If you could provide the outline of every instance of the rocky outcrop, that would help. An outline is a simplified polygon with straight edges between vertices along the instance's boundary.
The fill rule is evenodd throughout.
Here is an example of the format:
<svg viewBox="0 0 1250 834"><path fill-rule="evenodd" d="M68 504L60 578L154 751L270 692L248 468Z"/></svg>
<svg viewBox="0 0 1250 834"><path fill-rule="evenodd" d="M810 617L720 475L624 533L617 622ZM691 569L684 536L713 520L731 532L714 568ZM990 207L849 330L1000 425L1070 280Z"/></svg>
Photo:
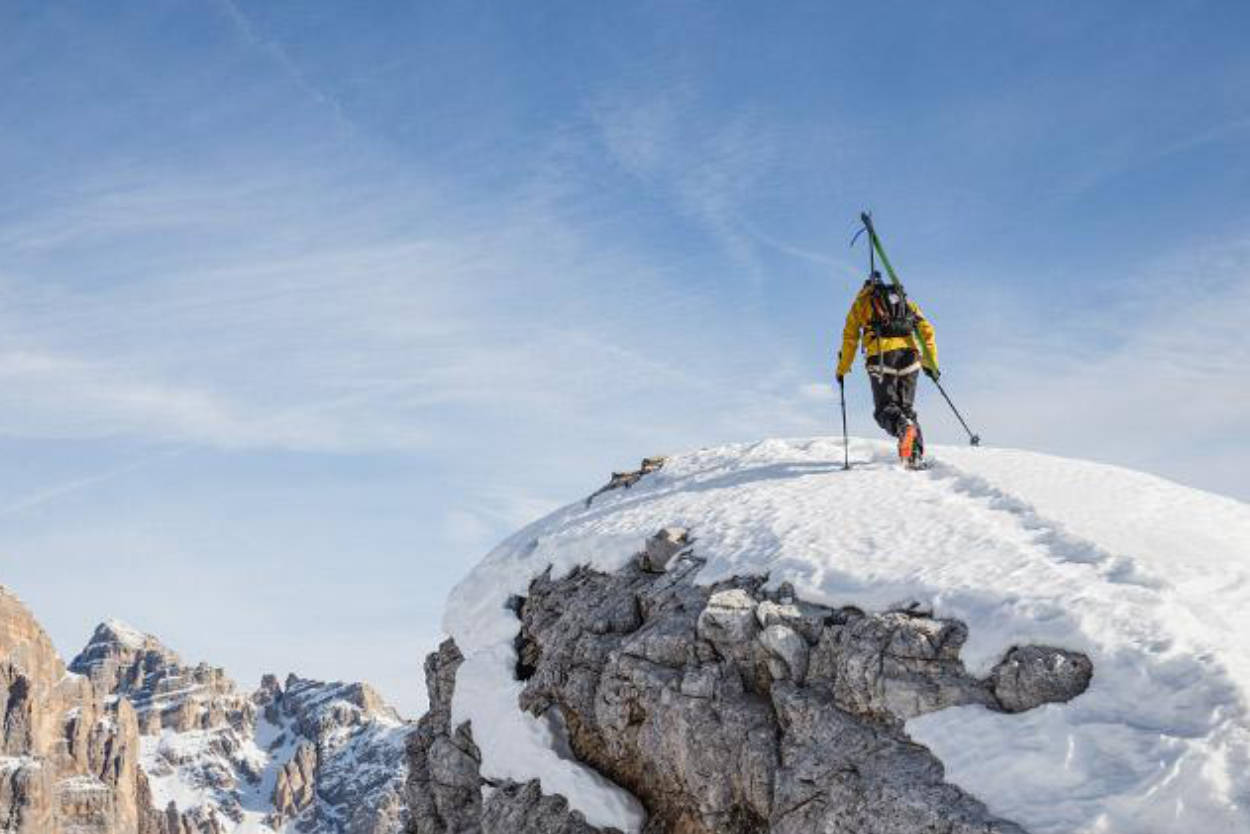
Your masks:
<svg viewBox="0 0 1250 834"><path fill-rule="evenodd" d="M289 823L305 834L399 834L406 814L401 794L405 773L404 740L410 729L370 686L359 683L326 683L289 675L284 684L267 674L255 692L244 695L220 669L203 664L188 666L157 640L113 620L100 626L75 663L101 692L110 689L140 704L141 726L146 732L141 763L152 782L150 802L163 810L151 834L224 834L242 826L246 830L278 830ZM178 806L178 798L192 793L202 798L191 807Z"/></svg>
<svg viewBox="0 0 1250 834"><path fill-rule="evenodd" d="M480 830L486 834L609 834L618 830L597 828L587 823L580 813L570 810L567 801L562 795L543 795L539 781L531 780L525 783L506 782L493 786L483 805Z"/></svg>
<svg viewBox="0 0 1250 834"><path fill-rule="evenodd" d="M150 735L168 729L177 732L214 729L228 725L241 730L254 720L254 707L220 668L203 663L193 666L184 665L178 656L152 636L144 634L116 620L110 620L99 625L86 646L70 664L69 670L88 678L100 694L125 696L136 709L141 734Z"/></svg>
<svg viewBox="0 0 1250 834"><path fill-rule="evenodd" d="M406 793L409 815L407 834L611 834L617 830L591 827L580 813L570 810L564 797L544 795L538 782L519 783L484 779L480 773L481 756L467 721L453 728L451 721L451 704L457 670L464 659L453 641L448 640L426 659L425 668L430 707L407 742L409 763Z"/></svg>
<svg viewBox="0 0 1250 834"><path fill-rule="evenodd" d="M406 775L405 743L412 729L370 686L360 683L326 683L289 675L282 688L268 687L270 700L258 700L259 709L269 717L270 732L276 732L270 748L294 747L294 752L277 777L273 797L275 813L271 820L276 826L294 818L299 830L319 834L399 834L407 816L402 794Z"/></svg>
<svg viewBox="0 0 1250 834"><path fill-rule="evenodd" d="M22 834L129 834L148 824L148 809L137 801L146 784L138 765L139 749L136 712L127 701L102 695L87 679L67 671L47 635L19 599L0 586L0 734L0 830Z"/></svg>
<svg viewBox="0 0 1250 834"><path fill-rule="evenodd" d="M1082 654L1058 648L1043 646L1013 647L993 671L990 681L995 699L1002 709L1008 712L1021 712L1046 703L1064 702L1086 689L1092 676L1093 669L1090 660Z"/></svg>
<svg viewBox="0 0 1250 834"><path fill-rule="evenodd" d="M660 469L665 465L668 459L662 455L643 458L638 469L622 472L612 472L608 482L585 499L585 504L588 508L597 496L613 490L630 488L643 477Z"/></svg>
<svg viewBox="0 0 1250 834"><path fill-rule="evenodd" d="M284 820L294 818L315 801L316 747L304 741L298 747L294 756L283 765L277 776L272 800L275 810L275 820L279 825Z"/></svg>
<svg viewBox="0 0 1250 834"><path fill-rule="evenodd" d="M411 834L444 834L448 832L480 831L483 781L479 772L481 758L467 722L454 729L451 725L451 706L456 672L464 659L453 641L447 640L425 660L425 670L429 707L408 742L408 775L405 791L410 817L407 831Z"/></svg>
<svg viewBox="0 0 1250 834"><path fill-rule="evenodd" d="M326 683L289 676L284 685L267 675L256 692L244 695L221 669L204 664L188 665L156 639L114 620L101 624L67 670L30 612L11 594L0 587L0 830L10 834L219 834L289 830L309 834L399 834L407 816L402 794L406 774L405 741L411 729L367 684Z"/></svg>
<svg viewBox="0 0 1250 834"><path fill-rule="evenodd" d="M574 755L637 796L648 810L648 834L800 834L831 830L849 834L910 834L921 831L967 834L1023 834L1020 826L993 816L978 800L945 780L942 763L905 734L906 719L960 704L1007 712L1068 700L1084 691L1093 672L1087 657L1040 645L1014 648L984 681L969 674L958 656L968 634L965 624L912 607L876 612L822 606L799 600L788 585L769 591L764 577L740 577L708 587L694 584L702 562L691 555L686 530L666 529L651 540L635 561L612 575L582 568L557 579L546 573L532 582L527 598L512 601L519 616L518 676L526 681L518 706L538 716L557 709ZM492 786L485 798L478 792L480 759L467 726L450 727L450 694L461 655L447 642L426 664L432 707L411 740L408 791L412 832L531 830L507 809L523 795L534 805L552 801L533 786Z"/></svg>

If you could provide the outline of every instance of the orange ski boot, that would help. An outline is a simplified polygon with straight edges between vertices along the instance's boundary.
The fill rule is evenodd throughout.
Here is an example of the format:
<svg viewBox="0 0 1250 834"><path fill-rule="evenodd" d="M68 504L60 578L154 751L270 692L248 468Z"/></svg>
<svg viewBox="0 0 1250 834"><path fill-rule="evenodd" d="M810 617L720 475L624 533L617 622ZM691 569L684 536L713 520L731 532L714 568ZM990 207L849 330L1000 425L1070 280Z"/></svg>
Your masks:
<svg viewBox="0 0 1250 834"><path fill-rule="evenodd" d="M913 458L913 453L916 449L917 431L916 425L909 421L899 437L898 446L898 454L901 461L905 464L911 465Z"/></svg>

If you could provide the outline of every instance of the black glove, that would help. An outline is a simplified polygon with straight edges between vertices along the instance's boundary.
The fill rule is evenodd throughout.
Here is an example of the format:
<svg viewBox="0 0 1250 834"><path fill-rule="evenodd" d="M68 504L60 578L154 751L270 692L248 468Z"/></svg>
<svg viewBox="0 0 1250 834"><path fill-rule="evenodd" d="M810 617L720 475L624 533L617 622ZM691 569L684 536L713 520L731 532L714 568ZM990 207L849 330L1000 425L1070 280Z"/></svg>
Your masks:
<svg viewBox="0 0 1250 834"><path fill-rule="evenodd" d="M928 377L935 382L938 381L941 375L939 369L935 368L924 367L923 370Z"/></svg>
<svg viewBox="0 0 1250 834"><path fill-rule="evenodd" d="M836 374L835 376L837 384L841 387L844 383L844 376L841 374Z"/></svg>

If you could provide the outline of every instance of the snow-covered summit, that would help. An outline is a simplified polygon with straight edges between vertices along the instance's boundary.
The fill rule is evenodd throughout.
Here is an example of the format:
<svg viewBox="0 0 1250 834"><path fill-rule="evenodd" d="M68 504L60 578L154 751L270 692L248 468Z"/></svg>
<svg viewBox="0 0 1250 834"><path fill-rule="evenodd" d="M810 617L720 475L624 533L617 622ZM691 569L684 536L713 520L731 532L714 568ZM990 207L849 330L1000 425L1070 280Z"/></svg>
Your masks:
<svg viewBox="0 0 1250 834"><path fill-rule="evenodd" d="M140 649L149 641L155 639L136 628L116 618L110 617L98 626L92 641L113 641L121 644L131 649Z"/></svg>
<svg viewBox="0 0 1250 834"><path fill-rule="evenodd" d="M522 683L515 680L517 619L507 604L550 566L556 578L583 564L606 572L621 569L658 529L677 525L689 531L705 585L740 575L768 575L770 588L789 582L803 600L880 611L911 601L969 625L963 661L980 676L1015 645L1044 644L1086 653L1095 673L1089 690L1074 701L1010 715L969 704L911 718L906 731L944 761L948 779L1031 832L1250 831L1250 727L1246 707L1250 684L1250 648L1240 636L1250 632L1250 506L1116 467L1011 450L934 448L932 470L912 473L899 468L887 443L852 441L852 470L843 472L840 440L767 440L677 455L632 486L565 508L517 533L489 554L451 594L444 624L464 654L452 707L456 722L471 718L485 776L541 780L544 791L563 794L595 824L637 827L639 817L628 796L567 757L558 729L515 708Z"/></svg>

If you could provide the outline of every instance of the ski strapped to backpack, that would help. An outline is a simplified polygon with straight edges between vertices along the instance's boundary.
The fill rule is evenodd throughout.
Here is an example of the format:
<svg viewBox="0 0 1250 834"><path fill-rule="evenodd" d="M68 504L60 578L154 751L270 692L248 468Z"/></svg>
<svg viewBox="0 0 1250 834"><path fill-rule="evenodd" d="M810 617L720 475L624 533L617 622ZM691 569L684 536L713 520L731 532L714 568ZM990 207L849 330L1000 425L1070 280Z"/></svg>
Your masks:
<svg viewBox="0 0 1250 834"><path fill-rule="evenodd" d="M862 229L868 233L870 244L870 262L872 251L879 257L891 280L891 289L896 292L899 301L910 316L910 326L901 335L911 335L918 346L923 357L924 366L936 371L937 367L928 347L918 330L915 316L911 313L903 287L887 256L868 212L861 212ZM980 437L970 429L941 384L935 374L930 377L968 435L971 446L980 446ZM902 330L906 323L896 320L886 326ZM877 287L884 283L874 279L874 297L877 293ZM874 300L874 316L877 311ZM873 274L878 275L873 268Z"/></svg>
<svg viewBox="0 0 1250 834"><path fill-rule="evenodd" d="M917 328L917 317L908 302L905 292L901 287L886 284L880 280L880 273L874 272L870 278L870 289L869 302L872 312L870 326L874 334L879 338L905 338L913 335Z"/></svg>
<svg viewBox="0 0 1250 834"><path fill-rule="evenodd" d="M860 214L864 229L868 232L870 247L874 250L884 266L891 280L891 288L898 297L898 303L906 313L906 319L896 319L888 325L893 329L906 329L901 333L879 333L883 336L912 336L919 348L925 366L935 370L937 366L929 350L928 346L918 331L916 317L912 314L906 299L905 291L883 248L870 216L866 211ZM874 290L874 298L879 294ZM874 314L876 309L874 300Z"/></svg>

